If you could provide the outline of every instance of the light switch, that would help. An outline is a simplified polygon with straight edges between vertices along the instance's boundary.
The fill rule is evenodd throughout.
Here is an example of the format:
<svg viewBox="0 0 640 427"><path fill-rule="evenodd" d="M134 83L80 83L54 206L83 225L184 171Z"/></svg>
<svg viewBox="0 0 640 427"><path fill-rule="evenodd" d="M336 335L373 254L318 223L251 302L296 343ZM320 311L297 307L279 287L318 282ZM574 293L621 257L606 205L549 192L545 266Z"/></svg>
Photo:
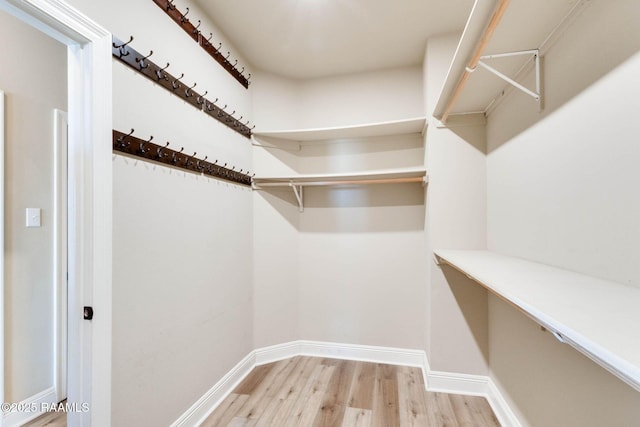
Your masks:
<svg viewBox="0 0 640 427"><path fill-rule="evenodd" d="M41 209L39 208L27 208L26 211L26 227L40 227L41 225Z"/></svg>

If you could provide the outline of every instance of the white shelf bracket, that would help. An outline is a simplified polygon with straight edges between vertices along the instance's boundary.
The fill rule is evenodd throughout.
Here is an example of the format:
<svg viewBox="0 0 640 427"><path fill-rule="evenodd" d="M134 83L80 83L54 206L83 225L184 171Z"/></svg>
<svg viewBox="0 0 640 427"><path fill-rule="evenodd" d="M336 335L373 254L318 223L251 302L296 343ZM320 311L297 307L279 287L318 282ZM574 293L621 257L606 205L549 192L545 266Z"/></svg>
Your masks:
<svg viewBox="0 0 640 427"><path fill-rule="evenodd" d="M541 69L539 49L531 49L533 50L528 50L481 56L477 64L516 88L535 99L537 102L540 110L542 106L541 81ZM535 79L535 91L528 88L492 67L482 60L487 60L508 57L519 56L521 55L531 55L534 61L536 78ZM478 68L467 68L465 69L469 72L473 72Z"/></svg>
<svg viewBox="0 0 640 427"><path fill-rule="evenodd" d="M303 199L303 186L301 185L297 185L292 182L289 183L289 184L293 190L295 196L297 200L299 208L299 212L304 212Z"/></svg>

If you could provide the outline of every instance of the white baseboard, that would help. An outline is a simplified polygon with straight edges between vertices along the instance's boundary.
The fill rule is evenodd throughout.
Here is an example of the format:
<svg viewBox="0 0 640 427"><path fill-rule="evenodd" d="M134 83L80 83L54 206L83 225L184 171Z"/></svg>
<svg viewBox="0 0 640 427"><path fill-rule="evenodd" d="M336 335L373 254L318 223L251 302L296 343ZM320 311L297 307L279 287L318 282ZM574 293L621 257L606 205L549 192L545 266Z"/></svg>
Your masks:
<svg viewBox="0 0 640 427"><path fill-rule="evenodd" d="M251 371L255 366L255 352L251 352L230 371L197 401L181 416L174 422L170 427L199 426L213 411L237 386Z"/></svg>
<svg viewBox="0 0 640 427"><path fill-rule="evenodd" d="M297 356L309 356L390 364L417 367L421 367L428 390L442 392L486 397L503 427L520 427L520 424L493 382L485 376L451 373L430 370L426 354L423 350L405 349L300 340L254 350L249 354L178 419L171 427L199 426L251 371L254 367Z"/></svg>
<svg viewBox="0 0 640 427"><path fill-rule="evenodd" d="M428 391L456 394L483 396L487 395L488 389L489 377L485 376L435 371L428 370L427 375L427 380L426 382Z"/></svg>
<svg viewBox="0 0 640 427"><path fill-rule="evenodd" d="M488 388L488 392L486 397L496 416L503 427L521 427L522 425L517 417L493 381L489 380Z"/></svg>
<svg viewBox="0 0 640 427"><path fill-rule="evenodd" d="M43 391L20 402L17 406L41 409L44 404L51 405L57 403L55 388L51 387ZM3 413L3 425L6 427L18 427L34 419L43 414L40 410L36 412L17 412Z"/></svg>
<svg viewBox="0 0 640 427"><path fill-rule="evenodd" d="M304 356L323 357L347 360L353 360L418 367L422 368L426 356L425 351L394 348L359 345L301 340L255 350L256 358L256 365L260 365L297 356Z"/></svg>

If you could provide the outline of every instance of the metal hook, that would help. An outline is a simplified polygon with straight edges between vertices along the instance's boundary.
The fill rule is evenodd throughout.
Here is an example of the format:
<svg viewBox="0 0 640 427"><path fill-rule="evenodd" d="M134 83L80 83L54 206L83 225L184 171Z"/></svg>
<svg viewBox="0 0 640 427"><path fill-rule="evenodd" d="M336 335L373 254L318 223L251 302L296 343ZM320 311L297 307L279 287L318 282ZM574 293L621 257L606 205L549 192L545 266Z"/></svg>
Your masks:
<svg viewBox="0 0 640 427"><path fill-rule="evenodd" d="M174 0L169 0L166 7L167 11L171 9L175 9Z"/></svg>
<svg viewBox="0 0 640 427"><path fill-rule="evenodd" d="M198 28L199 28L201 24L201 20L198 20L198 25L194 27L193 34L197 34L199 32Z"/></svg>
<svg viewBox="0 0 640 427"><path fill-rule="evenodd" d="M146 64L145 66L144 61L146 60L151 56L153 55L153 50L150 50L150 53L146 56L142 58L136 58L136 62L138 62L141 70L146 68L150 65Z"/></svg>
<svg viewBox="0 0 640 427"><path fill-rule="evenodd" d="M210 36L206 41L207 44L210 44L210 40L212 39L213 35L213 33L210 33Z"/></svg>
<svg viewBox="0 0 640 427"><path fill-rule="evenodd" d="M205 158L197 161L196 168L200 170L204 170L205 169L204 166L201 166L201 162L206 162L206 161L208 157L209 156L205 156Z"/></svg>
<svg viewBox="0 0 640 427"><path fill-rule="evenodd" d="M177 155L180 154L181 154L184 149L182 146L179 152L175 152L173 153L172 162L175 163L177 162Z"/></svg>
<svg viewBox="0 0 640 427"><path fill-rule="evenodd" d="M143 154L148 152L149 150L150 152L150 148L146 150L145 150L144 146L152 141L154 137L152 136L150 136L149 140L145 141L140 144L140 152Z"/></svg>
<svg viewBox="0 0 640 427"><path fill-rule="evenodd" d="M233 65L233 67L237 67L236 66L238 62L238 60L236 59Z"/></svg>
<svg viewBox="0 0 640 427"><path fill-rule="evenodd" d="M187 20L186 18L190 11L188 7L186 9L186 13L182 14L180 20L181 18L181 23L184 24Z"/></svg>
<svg viewBox="0 0 640 427"><path fill-rule="evenodd" d="M156 73L157 78L158 80L162 80L163 78L168 81L168 77L162 72L165 70L170 66L170 63L167 62L166 66L157 70Z"/></svg>
<svg viewBox="0 0 640 427"><path fill-rule="evenodd" d="M199 96L196 100L198 105L202 105L205 100L205 98L203 98L207 95L208 91L204 91L206 92L204 94Z"/></svg>
<svg viewBox="0 0 640 427"><path fill-rule="evenodd" d="M120 146L124 148L125 147L129 145L130 145L130 141L125 144L125 139L130 136L134 133L134 129L132 128L129 134L125 135L121 135L116 141Z"/></svg>
<svg viewBox="0 0 640 427"><path fill-rule="evenodd" d="M180 77L176 79L172 82L172 86L175 91L177 89L182 86L181 85L176 83L184 77L184 73L182 73Z"/></svg>
<svg viewBox="0 0 640 427"><path fill-rule="evenodd" d="M168 156L168 154L163 154L163 150L168 147L170 143L168 141L164 147L158 147L157 152L158 159L159 158L164 158Z"/></svg>
<svg viewBox="0 0 640 427"><path fill-rule="evenodd" d="M193 86L190 87L185 90L185 96L188 98L192 96L191 90L197 86L197 83L194 83Z"/></svg>
<svg viewBox="0 0 640 427"><path fill-rule="evenodd" d="M126 46L131 43L134 39L133 35L132 37L131 35L129 41L118 46L117 47L115 43L112 43L112 46L119 49L120 57L127 56L131 53L127 51Z"/></svg>
<svg viewBox="0 0 640 427"><path fill-rule="evenodd" d="M189 159L187 159L186 166L188 167L194 164L193 163L191 160L192 159L196 156L197 152L194 152L192 156L191 155Z"/></svg>

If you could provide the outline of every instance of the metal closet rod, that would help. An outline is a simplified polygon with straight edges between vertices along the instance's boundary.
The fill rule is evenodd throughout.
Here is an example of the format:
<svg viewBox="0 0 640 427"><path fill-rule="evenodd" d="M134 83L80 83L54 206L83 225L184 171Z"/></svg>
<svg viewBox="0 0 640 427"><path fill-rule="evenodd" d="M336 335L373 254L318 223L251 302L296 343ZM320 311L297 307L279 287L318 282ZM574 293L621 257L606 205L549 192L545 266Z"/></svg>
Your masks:
<svg viewBox="0 0 640 427"><path fill-rule="evenodd" d="M304 187L309 186L322 186L345 185L385 184L412 183L424 182L424 177L411 177L409 178L390 178L372 179L350 180L333 180L301 181L274 182L256 183L254 184L254 188L267 187L279 187L300 186Z"/></svg>
<svg viewBox="0 0 640 427"><path fill-rule="evenodd" d="M491 39L511 0L499 0L499 3L496 7L489 23L485 29L480 40L477 45L473 55L465 70L457 84L451 97L450 97L441 119L443 123L447 121L452 109L455 104L468 80L471 73L469 70L474 70L476 67L487 45Z"/></svg>

